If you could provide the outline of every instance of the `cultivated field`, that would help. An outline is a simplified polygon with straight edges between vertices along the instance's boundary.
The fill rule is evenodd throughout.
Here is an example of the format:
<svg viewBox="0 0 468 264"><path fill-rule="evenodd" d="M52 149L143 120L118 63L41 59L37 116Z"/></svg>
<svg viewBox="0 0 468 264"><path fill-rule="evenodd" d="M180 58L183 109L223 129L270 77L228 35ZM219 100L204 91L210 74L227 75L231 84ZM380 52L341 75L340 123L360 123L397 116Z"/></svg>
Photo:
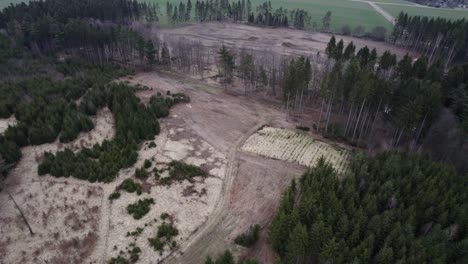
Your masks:
<svg viewBox="0 0 468 264"><path fill-rule="evenodd" d="M379 6L388 12L396 18L402 11L407 13L411 16L422 16L435 17L439 17L456 20L457 19L468 19L468 10L458 9L434 8L426 6L418 5L396 4L382 3L378 3Z"/></svg>
<svg viewBox="0 0 468 264"><path fill-rule="evenodd" d="M346 150L315 139L308 135L287 129L268 127L264 127L248 138L242 150L277 159L293 162L310 167L314 166L322 156L327 162L331 163L337 172L342 174L346 172L350 156L350 153Z"/></svg>

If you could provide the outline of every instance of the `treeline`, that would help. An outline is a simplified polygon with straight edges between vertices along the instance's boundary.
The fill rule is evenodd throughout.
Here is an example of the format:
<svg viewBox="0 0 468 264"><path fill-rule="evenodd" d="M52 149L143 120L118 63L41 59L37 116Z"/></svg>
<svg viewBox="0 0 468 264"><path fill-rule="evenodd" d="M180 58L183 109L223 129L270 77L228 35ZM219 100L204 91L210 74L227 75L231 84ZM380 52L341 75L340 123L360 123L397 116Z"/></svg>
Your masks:
<svg viewBox="0 0 468 264"><path fill-rule="evenodd" d="M410 56L406 55L399 62L394 54L387 52L378 57L375 49L370 51L366 46L356 52L352 41L345 49L342 41L338 42L332 37L327 48L327 54L334 61L322 81L318 93L321 99L321 107L319 120L316 129L321 130L333 137L347 139L355 143L365 143L368 135L372 132L377 119L382 117L392 124L393 134L390 145L396 146L403 142L409 143L413 146L419 141L438 113L443 101L443 95L448 88L441 86L448 79L443 74L443 66L437 63L429 65L427 58L421 57L414 62ZM332 112L339 116L346 112L346 120L332 121Z"/></svg>
<svg viewBox="0 0 468 264"><path fill-rule="evenodd" d="M279 254L283 263L463 263L467 256L468 248L468 240L466 223L468 214L466 204L468 189L466 177L461 177L454 172L453 168L403 153L386 153L373 158L357 157L353 162L347 177L340 181L332 167L322 159L302 176L298 184L294 181L283 195L278 211L270 227L269 238L274 250Z"/></svg>
<svg viewBox="0 0 468 264"><path fill-rule="evenodd" d="M301 9L297 9L289 11L281 7L276 9L273 9L270 1L265 2L253 8L250 0L234 1L230 2L227 0L201 1L197 0L194 5L193 19L198 22L220 21L243 22L247 22L254 25L276 27L293 27L299 29L303 29L310 24L310 16L307 11ZM192 2L189 0L185 3L180 1L179 5L166 2L166 15L171 24L189 22L192 17Z"/></svg>
<svg viewBox="0 0 468 264"><path fill-rule="evenodd" d="M24 47L33 52L46 55L53 55L62 50L75 56L79 56L102 63L114 60L126 63L154 64L158 54L158 43L154 43L136 32L116 25L136 20L142 20L157 21L158 6L129 0L112 1L108 0L88 1L80 1L49 0L45 1L33 1L28 4L11 5L0 12L0 27L5 29L9 37L8 42L13 42L18 47ZM11 51L7 55L13 55Z"/></svg>
<svg viewBox="0 0 468 264"><path fill-rule="evenodd" d="M5 28L9 28L20 27L30 33L41 26L47 26L43 24L45 18L50 18L53 24L61 23L65 23L70 19L92 18L117 22L126 22L144 19L151 22L158 21L159 9L159 5L132 0L45 0L43 1L33 1L26 3L12 4L4 9L0 14L0 27Z"/></svg>
<svg viewBox="0 0 468 264"><path fill-rule="evenodd" d="M97 109L108 106L112 112L115 120L115 135L112 140L97 144L90 148L85 148L76 153L68 149L58 152L54 155L47 152L43 161L39 166L38 171L39 175L50 174L57 177L73 177L94 182L110 182L115 178L120 169L129 167L135 163L137 159L138 144L145 140L152 140L160 131L158 119L168 115L168 111L161 111L161 109L168 109L176 103L187 100L185 96L178 95L170 96L164 100L156 100L151 98L150 103L147 107L135 96L133 88L124 84L108 84L102 87L96 87L88 92L84 97L80 105L83 112L93 114Z"/></svg>
<svg viewBox="0 0 468 264"><path fill-rule="evenodd" d="M468 40L467 36L468 30L468 21L463 19L452 21L452 20L439 17L435 18L416 16L408 16L408 14L401 12L396 19L396 24L391 35L392 41L397 44L418 52L427 57L430 63L440 61L446 68L456 57L465 61L468 50Z"/></svg>
<svg viewBox="0 0 468 264"><path fill-rule="evenodd" d="M113 77L117 77L125 72L115 67L105 66L95 66L84 63L77 63L65 62L59 65L63 73L72 78L61 81L56 81L48 78L40 77L16 81L4 82L0 87L0 118L8 118L13 114L18 121L17 125L8 127L4 134L0 136L0 154L7 163L15 163L21 156L20 147L54 142L58 137L61 142L68 142L76 138L80 132L90 131L94 126L86 113L81 112L75 101L83 96L89 88L108 82ZM86 77L80 77L67 74L69 72L80 74L84 73ZM93 72L88 74L85 72Z"/></svg>

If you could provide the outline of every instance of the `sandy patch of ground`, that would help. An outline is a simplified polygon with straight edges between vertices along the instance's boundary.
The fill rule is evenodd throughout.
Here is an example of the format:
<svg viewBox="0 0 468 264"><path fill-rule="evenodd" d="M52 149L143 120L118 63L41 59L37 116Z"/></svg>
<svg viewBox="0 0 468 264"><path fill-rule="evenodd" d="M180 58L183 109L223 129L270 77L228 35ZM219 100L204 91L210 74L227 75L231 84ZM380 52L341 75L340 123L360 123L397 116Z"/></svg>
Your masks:
<svg viewBox="0 0 468 264"><path fill-rule="evenodd" d="M179 37L183 37L196 42L200 41L205 46L217 48L223 44L231 48L244 48L249 50L262 51L268 50L285 55L314 55L318 52L324 55L327 44L331 37L329 34L282 28L265 28L250 26L242 24L224 23L214 23L200 23L188 26L169 29L164 29L160 31L161 39L165 41ZM356 46L356 51L367 45L370 49L375 48L380 55L385 51L388 50L394 53L399 57L403 57L409 51L384 42L379 42L366 39L343 36L337 36L338 39L343 39L345 45L352 41Z"/></svg>
<svg viewBox="0 0 468 264"><path fill-rule="evenodd" d="M107 241L108 259L117 256L120 250L124 249L132 241L127 236L127 232L132 232L138 227L144 227L144 231L136 240L136 245L142 249L140 257L141 263L156 263L172 253L167 247L161 254L153 249L148 242L148 238L154 237L157 232L157 226L163 222L160 217L162 213L168 213L175 227L179 230L179 235L174 239L179 244L183 243L211 214L220 195L225 171L225 156L215 149L183 125L183 120L173 115L167 119L163 120L162 133L156 137L155 141L157 148L148 148L149 142L144 143L142 148L139 152L139 159L133 168L122 171L119 177L112 185L118 185L124 179L132 176L134 169L142 166L145 159L152 160L153 164L149 171L153 168L164 169L170 161L177 160L198 166L206 170L210 174L206 179L196 178L194 184L187 181L179 183L175 182L170 186L157 185L153 174L143 184L149 190L139 196L123 192L121 197L110 204L109 217L109 228ZM150 212L141 219L135 220L126 211L127 205L143 198L153 198L155 202L151 207ZM114 189L108 188L110 193Z"/></svg>
<svg viewBox="0 0 468 264"><path fill-rule="evenodd" d="M296 163L309 167L313 167L322 156L341 174L345 172L348 166L350 157L350 153L346 150L315 139L306 134L287 129L268 127L264 127L248 138L241 150L253 153L259 154L264 156Z"/></svg>
<svg viewBox="0 0 468 264"><path fill-rule="evenodd" d="M0 255L0 263L74 263L80 263L89 257L93 252L98 239L99 220L102 212L103 194L103 188L97 185L73 179L57 178L50 176L39 177L37 173L38 163L45 152L55 152L67 146L75 150L84 146L91 146L113 136L113 120L109 109L100 110L94 120L96 127L88 133L83 133L74 141L66 144L54 143L26 147L22 149L23 157L17 165L10 173L4 183L4 188L10 192L24 213L35 235L31 236L24 222L5 191L0 192L0 223L2 227L0 231L0 252L7 252Z"/></svg>
<svg viewBox="0 0 468 264"><path fill-rule="evenodd" d="M6 119L0 119L0 134L2 134L6 131L9 126L14 126L17 122L16 118L13 116L10 117Z"/></svg>

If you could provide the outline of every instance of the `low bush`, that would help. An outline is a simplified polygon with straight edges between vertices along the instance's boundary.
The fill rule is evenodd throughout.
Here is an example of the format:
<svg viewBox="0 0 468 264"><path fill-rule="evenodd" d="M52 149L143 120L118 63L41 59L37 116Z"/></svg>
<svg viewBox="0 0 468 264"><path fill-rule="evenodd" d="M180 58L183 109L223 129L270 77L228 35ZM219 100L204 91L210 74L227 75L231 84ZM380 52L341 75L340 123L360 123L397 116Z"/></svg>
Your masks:
<svg viewBox="0 0 468 264"><path fill-rule="evenodd" d="M296 129L306 131L310 131L310 128L306 126L298 125L297 124Z"/></svg>
<svg viewBox="0 0 468 264"><path fill-rule="evenodd" d="M162 220L164 220L168 218L169 216L169 214L165 212L163 213L162 213L160 217L161 217Z"/></svg>
<svg viewBox="0 0 468 264"><path fill-rule="evenodd" d="M162 223L158 228L157 237L160 238L164 237L168 240L171 240L171 238L177 236L179 232L178 231L172 224Z"/></svg>
<svg viewBox="0 0 468 264"><path fill-rule="evenodd" d="M200 167L184 163L185 162L175 161L171 161L169 164L169 174L172 180L180 181L187 180L191 182L192 182L192 178L198 176L206 177L207 175Z"/></svg>
<svg viewBox="0 0 468 264"><path fill-rule="evenodd" d="M165 245L171 241L173 237L177 236L180 232L171 224L163 223L158 227L157 236L153 238L149 238L148 240L150 244L154 249L156 251L161 251L164 247ZM178 244L174 241L169 245L173 248Z"/></svg>
<svg viewBox="0 0 468 264"><path fill-rule="evenodd" d="M144 162L144 168L147 169L151 167L152 163L150 160L146 159Z"/></svg>
<svg viewBox="0 0 468 264"><path fill-rule="evenodd" d="M115 200L119 198L120 198L121 194L118 192L116 191L114 192L109 196L109 200Z"/></svg>
<svg viewBox="0 0 468 264"><path fill-rule="evenodd" d="M257 241L259 237L260 229L260 225L257 224L250 227L248 231L237 236L234 241L237 244L244 247L250 247L254 245Z"/></svg>
<svg viewBox="0 0 468 264"><path fill-rule="evenodd" d="M117 188L117 190L123 190L130 193L136 192L139 196L142 192L142 188L140 184L134 182L131 178L126 178Z"/></svg>
<svg viewBox="0 0 468 264"><path fill-rule="evenodd" d="M135 177L139 179L144 179L148 177L148 175L147 171L143 168L137 168L135 171Z"/></svg>
<svg viewBox="0 0 468 264"><path fill-rule="evenodd" d="M150 208L151 204L154 204L154 200L151 198L147 199L139 200L135 203L131 204L127 206L127 212L131 215L132 215L134 219L140 219L150 211Z"/></svg>

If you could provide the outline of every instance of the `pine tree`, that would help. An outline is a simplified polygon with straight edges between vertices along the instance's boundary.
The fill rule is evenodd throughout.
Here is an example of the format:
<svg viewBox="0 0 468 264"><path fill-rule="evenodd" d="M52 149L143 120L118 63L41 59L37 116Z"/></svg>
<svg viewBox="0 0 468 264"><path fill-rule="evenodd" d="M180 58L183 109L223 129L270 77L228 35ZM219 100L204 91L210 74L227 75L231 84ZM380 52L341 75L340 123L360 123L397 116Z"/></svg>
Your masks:
<svg viewBox="0 0 468 264"><path fill-rule="evenodd" d="M170 68L171 64L171 59L169 50L166 44L167 43L163 43L163 46L161 52L161 64L163 67Z"/></svg>
<svg viewBox="0 0 468 264"><path fill-rule="evenodd" d="M157 53L155 49L152 41L150 40L146 42L145 49L145 56L148 62L148 65L151 66L155 64L156 64L157 61L156 57L156 53Z"/></svg>
<svg viewBox="0 0 468 264"><path fill-rule="evenodd" d="M309 242L308 235L306 227L299 223L298 223L290 235L288 243L287 252L287 258L290 263L296 263L299 259L297 258L304 257L311 252L309 252Z"/></svg>

